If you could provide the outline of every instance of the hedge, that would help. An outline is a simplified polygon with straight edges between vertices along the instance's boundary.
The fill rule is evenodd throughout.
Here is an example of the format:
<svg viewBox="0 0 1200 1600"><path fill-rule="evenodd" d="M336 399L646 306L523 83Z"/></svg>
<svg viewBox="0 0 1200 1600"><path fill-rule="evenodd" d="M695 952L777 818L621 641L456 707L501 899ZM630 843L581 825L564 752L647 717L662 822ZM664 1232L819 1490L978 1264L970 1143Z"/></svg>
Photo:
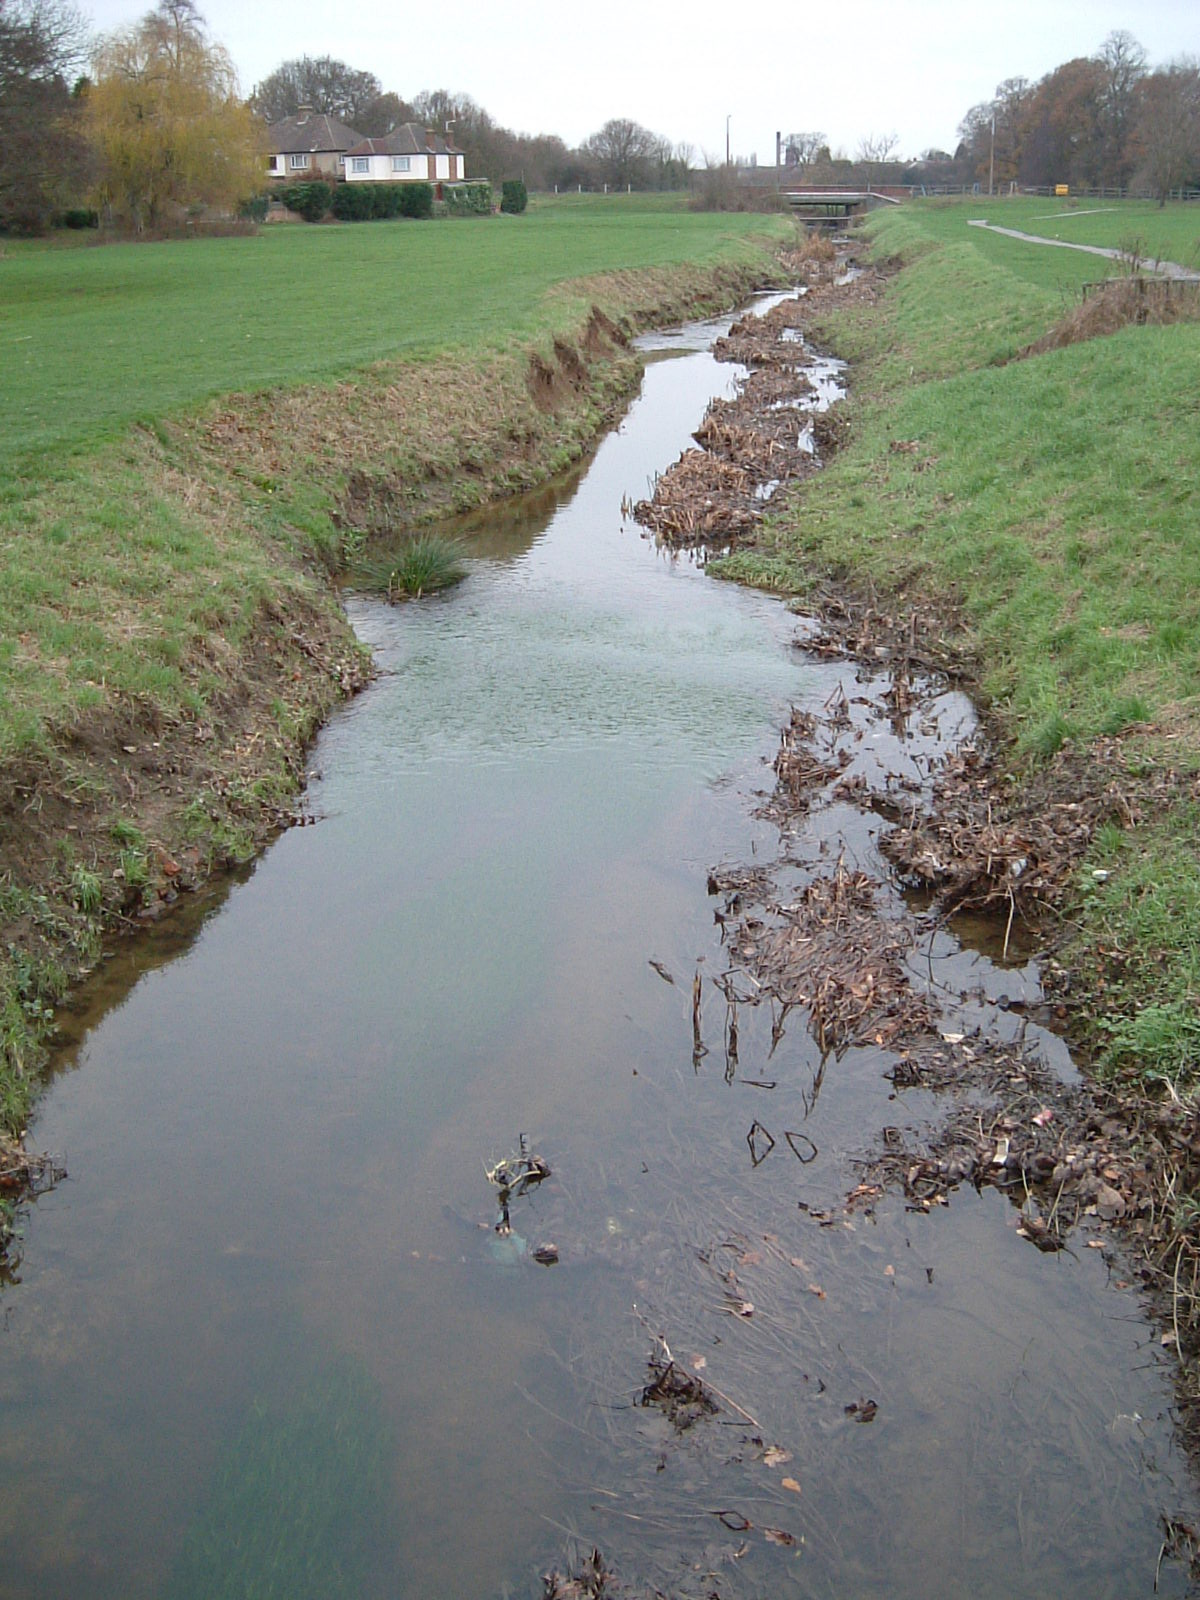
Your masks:
<svg viewBox="0 0 1200 1600"><path fill-rule="evenodd" d="M328 183L317 181L290 183L283 190L280 197L287 208L303 217L308 222L318 222L329 212L333 199L333 189Z"/></svg>
<svg viewBox="0 0 1200 1600"><path fill-rule="evenodd" d="M490 182L482 180L458 183L444 186L443 193L448 214L452 216L491 215L492 206L492 191Z"/></svg>
<svg viewBox="0 0 1200 1600"><path fill-rule="evenodd" d="M398 216L426 218L433 214L433 189L428 183L402 183L392 184L369 182L365 183L346 183L338 187L333 199L333 214L344 222L394 218Z"/></svg>

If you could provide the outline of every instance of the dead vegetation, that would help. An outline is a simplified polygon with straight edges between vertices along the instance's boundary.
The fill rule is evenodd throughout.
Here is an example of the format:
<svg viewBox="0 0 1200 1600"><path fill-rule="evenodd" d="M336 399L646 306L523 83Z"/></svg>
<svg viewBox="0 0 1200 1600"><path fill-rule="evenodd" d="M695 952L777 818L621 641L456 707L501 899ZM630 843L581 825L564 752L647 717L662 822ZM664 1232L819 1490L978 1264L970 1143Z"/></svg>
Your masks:
<svg viewBox="0 0 1200 1600"><path fill-rule="evenodd" d="M1022 359L1095 338L1114 334L1129 326L1166 325L1200 319L1200 283L1183 280L1158 279L1138 274L1084 286L1081 303L1042 337L1020 350L1016 359Z"/></svg>
<svg viewBox="0 0 1200 1600"><path fill-rule="evenodd" d="M827 240L790 252L791 270L807 279L807 290L781 302L762 315L750 313L737 320L713 348L717 358L749 368L735 398L714 400L694 437L700 449L686 451L655 483L653 495L631 507L634 518L666 545L727 549L748 538L779 488L819 470L822 459L845 442L846 423L816 389L808 370L814 358L802 335L813 319L813 294L828 283L839 262Z"/></svg>
<svg viewBox="0 0 1200 1600"><path fill-rule="evenodd" d="M878 883L863 872L851 870L840 860L833 874L810 883L793 903L770 905L771 920L743 917L729 943L733 961L755 977L755 1004L768 997L786 1011L800 1006L807 1011L810 1029L822 1052L837 1052L857 1043L889 1048L928 1034L936 1027L937 1010L925 996L916 992L902 965L911 941L910 931L897 920L883 915L877 905Z"/></svg>

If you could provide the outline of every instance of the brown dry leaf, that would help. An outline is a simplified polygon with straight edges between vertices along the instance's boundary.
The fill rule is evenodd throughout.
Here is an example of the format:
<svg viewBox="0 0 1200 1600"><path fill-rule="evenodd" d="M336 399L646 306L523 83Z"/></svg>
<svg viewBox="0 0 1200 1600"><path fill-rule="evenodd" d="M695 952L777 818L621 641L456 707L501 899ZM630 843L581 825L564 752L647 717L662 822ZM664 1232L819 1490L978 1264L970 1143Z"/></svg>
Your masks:
<svg viewBox="0 0 1200 1600"><path fill-rule="evenodd" d="M747 1301L742 1301L736 1305L735 1309L738 1315L744 1318L749 1318L754 1314L755 1308L754 1303Z"/></svg>
<svg viewBox="0 0 1200 1600"><path fill-rule="evenodd" d="M890 1264L884 1268L884 1276L895 1279L895 1266Z"/></svg>
<svg viewBox="0 0 1200 1600"><path fill-rule="evenodd" d="M784 1477L781 1481L781 1486L785 1489L798 1494L802 1492L800 1483L792 1477Z"/></svg>
<svg viewBox="0 0 1200 1600"><path fill-rule="evenodd" d="M767 1542L789 1548L795 1544L795 1537L786 1531L772 1528L764 1527L762 1531Z"/></svg>
<svg viewBox="0 0 1200 1600"><path fill-rule="evenodd" d="M743 1266L751 1266L761 1264L763 1259L762 1253L755 1250L748 1249L743 1252L739 1258L739 1264Z"/></svg>
<svg viewBox="0 0 1200 1600"><path fill-rule="evenodd" d="M802 1258L794 1257L789 1258L789 1263L792 1267L804 1272L806 1272L810 1270L807 1264Z"/></svg>
<svg viewBox="0 0 1200 1600"><path fill-rule="evenodd" d="M690 1358L690 1364L693 1369L698 1371L706 1368L707 1364L706 1358L702 1355L695 1355Z"/></svg>
<svg viewBox="0 0 1200 1600"><path fill-rule="evenodd" d="M769 1467L784 1464L792 1459L790 1453L778 1447L767 1447L764 1453L764 1462Z"/></svg>
<svg viewBox="0 0 1200 1600"><path fill-rule="evenodd" d="M808 1288L809 1292L822 1300L826 1298L826 1293L822 1287L814 1283L809 1283Z"/></svg>

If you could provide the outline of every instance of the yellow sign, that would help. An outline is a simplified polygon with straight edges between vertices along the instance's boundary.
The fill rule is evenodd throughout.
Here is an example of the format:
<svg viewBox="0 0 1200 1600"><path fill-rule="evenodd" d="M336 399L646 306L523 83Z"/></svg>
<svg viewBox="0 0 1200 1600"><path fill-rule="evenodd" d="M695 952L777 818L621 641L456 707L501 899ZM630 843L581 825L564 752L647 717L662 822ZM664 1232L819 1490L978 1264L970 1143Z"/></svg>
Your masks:
<svg viewBox="0 0 1200 1600"><path fill-rule="evenodd" d="M1069 185L1065 184L1056 184L1054 191L1055 197L1064 197L1069 195Z"/></svg>

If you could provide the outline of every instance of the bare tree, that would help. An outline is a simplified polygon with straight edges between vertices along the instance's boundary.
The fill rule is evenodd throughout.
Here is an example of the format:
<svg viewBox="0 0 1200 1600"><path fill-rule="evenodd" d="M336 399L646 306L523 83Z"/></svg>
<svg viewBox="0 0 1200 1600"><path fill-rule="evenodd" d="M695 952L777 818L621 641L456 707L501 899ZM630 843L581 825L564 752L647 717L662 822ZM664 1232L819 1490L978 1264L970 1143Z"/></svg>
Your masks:
<svg viewBox="0 0 1200 1600"><path fill-rule="evenodd" d="M86 174L86 149L77 125L77 106L69 85L86 59L89 44L87 26L74 7L59 0L0 0L0 225L35 232L47 226L57 208L72 201Z"/></svg>
<svg viewBox="0 0 1200 1600"><path fill-rule="evenodd" d="M285 62L255 87L251 99L252 108L269 124L281 121L306 106L317 112L334 116L357 130L359 117L382 96L381 84L373 73L351 67L336 58L303 56Z"/></svg>
<svg viewBox="0 0 1200 1600"><path fill-rule="evenodd" d="M1130 138L1137 107L1138 87L1146 73L1146 55L1140 43L1126 30L1116 30L1108 35L1102 47L1101 58L1103 73L1098 99L1097 117L1101 146L1099 165L1102 181L1116 185L1127 183L1133 165Z"/></svg>
<svg viewBox="0 0 1200 1600"><path fill-rule="evenodd" d="M899 135L894 132L887 134L870 134L861 140L855 157L865 169L868 186L874 185L879 179L879 170L893 156L899 145Z"/></svg>
<svg viewBox="0 0 1200 1600"><path fill-rule="evenodd" d="M827 136L819 130L789 133L784 141L784 158L786 166L798 169L802 175L814 162L828 143Z"/></svg>
<svg viewBox="0 0 1200 1600"><path fill-rule="evenodd" d="M1139 106L1132 144L1141 180L1151 188L1162 206L1170 192L1200 175L1200 66L1194 58L1183 58L1144 79L1140 87Z"/></svg>
<svg viewBox="0 0 1200 1600"><path fill-rule="evenodd" d="M612 119L585 141L580 149L596 163L602 180L613 187L644 186L647 180L649 163L662 142L654 133L630 119Z"/></svg>
<svg viewBox="0 0 1200 1600"><path fill-rule="evenodd" d="M365 137L383 137L399 125L414 119L415 113L410 105L393 92L387 91L366 102L355 114L353 127Z"/></svg>

